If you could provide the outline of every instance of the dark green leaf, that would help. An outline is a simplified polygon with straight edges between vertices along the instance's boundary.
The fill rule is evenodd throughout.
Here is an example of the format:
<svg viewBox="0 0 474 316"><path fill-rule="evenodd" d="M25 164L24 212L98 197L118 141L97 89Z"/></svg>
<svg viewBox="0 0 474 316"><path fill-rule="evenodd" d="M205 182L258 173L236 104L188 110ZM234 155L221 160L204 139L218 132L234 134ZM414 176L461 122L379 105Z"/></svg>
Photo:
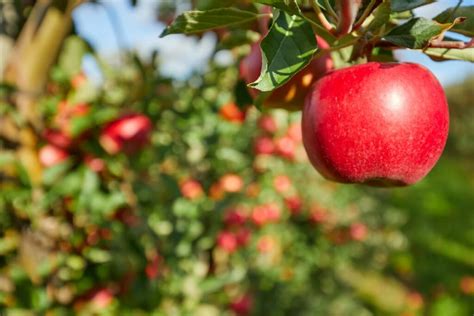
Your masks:
<svg viewBox="0 0 474 316"><path fill-rule="evenodd" d="M256 0L255 2L271 6L284 11L290 14L299 14L299 9L297 3L297 1L293 0Z"/></svg>
<svg viewBox="0 0 474 316"><path fill-rule="evenodd" d="M455 25L449 30L458 33L468 36L474 36L474 6L467 6L465 7L451 8L446 10L434 18L437 21L441 23L448 23L453 22L453 20L459 17L464 17L467 19L463 22Z"/></svg>
<svg viewBox="0 0 474 316"><path fill-rule="evenodd" d="M417 7L421 6L434 2L434 0L392 0L391 3L391 7L392 11L397 12L409 10L413 9Z"/></svg>
<svg viewBox="0 0 474 316"><path fill-rule="evenodd" d="M166 36L170 34L177 34L181 33L188 34L198 33L212 29L236 25L246 23L256 19L263 15L253 12L240 10L235 8L220 8L207 11L189 11L178 16L174 22L164 30L160 37Z"/></svg>
<svg viewBox="0 0 474 316"><path fill-rule="evenodd" d="M263 40L261 44L262 52L262 71L259 78L254 82L249 85L261 91L270 91L284 84L293 76L310 62L317 49L317 44L311 26L307 21L300 17L295 15L290 15L285 12L281 12L273 24L268 34Z"/></svg>
<svg viewBox="0 0 474 316"><path fill-rule="evenodd" d="M434 21L423 18L415 18L395 28L386 35L385 39L390 42L399 46L415 49L420 49L427 46L432 38L437 36L450 27L450 24L440 24Z"/></svg>

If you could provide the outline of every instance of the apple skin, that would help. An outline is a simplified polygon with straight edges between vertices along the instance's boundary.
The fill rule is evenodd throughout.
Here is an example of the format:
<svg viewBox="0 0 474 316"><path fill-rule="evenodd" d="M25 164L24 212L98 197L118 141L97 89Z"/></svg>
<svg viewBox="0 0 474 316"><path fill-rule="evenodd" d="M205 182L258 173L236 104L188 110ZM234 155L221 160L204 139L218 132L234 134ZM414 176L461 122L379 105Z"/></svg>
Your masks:
<svg viewBox="0 0 474 316"><path fill-rule="evenodd" d="M39 150L39 159L41 164L45 167L51 167L56 165L64 161L69 158L69 153L63 149L58 147L51 144L48 144L44 146Z"/></svg>
<svg viewBox="0 0 474 316"><path fill-rule="evenodd" d="M449 114L445 94L440 84L432 73L420 65L409 63L383 63L372 62L331 72L318 81L313 87L306 100L302 118L303 143L309 158L314 167L327 179L344 183L361 183L374 186L403 186L415 183L424 177L433 167L441 155L447 139L449 124Z"/></svg>
<svg viewBox="0 0 474 316"><path fill-rule="evenodd" d="M292 111L300 110L303 108L305 97L309 92L312 85L328 71L333 69L333 62L329 53L318 58L314 59L303 69L282 86L274 90L266 99L263 103L263 107L268 108L281 108ZM250 53L241 61L239 69L241 78L248 84L257 80L260 74L262 66L262 59L259 42L252 44ZM325 49L330 47L322 38L317 37L318 48ZM257 89L249 88L250 93L254 98L260 93Z"/></svg>
<svg viewBox="0 0 474 316"><path fill-rule="evenodd" d="M125 115L114 121L106 125L102 131L99 139L100 143L106 152L113 155L123 152L127 154L131 154L136 152L144 147L149 143L151 135L152 125L150 120L147 116L140 114L135 113L131 114Z"/></svg>

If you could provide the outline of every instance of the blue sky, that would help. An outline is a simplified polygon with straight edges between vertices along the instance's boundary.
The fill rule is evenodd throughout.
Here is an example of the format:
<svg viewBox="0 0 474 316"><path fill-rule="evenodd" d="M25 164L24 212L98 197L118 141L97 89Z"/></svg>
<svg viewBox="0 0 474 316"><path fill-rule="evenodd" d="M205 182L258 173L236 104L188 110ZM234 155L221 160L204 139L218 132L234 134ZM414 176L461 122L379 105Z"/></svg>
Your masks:
<svg viewBox="0 0 474 316"><path fill-rule="evenodd" d="M178 78L184 78L194 70L205 71L206 61L212 52L216 40L212 35L206 36L199 41L195 38L175 35L159 39L159 35L164 28L163 24L156 22L155 15L155 6L159 0L139 0L137 8L131 8L129 0L108 0L103 2L104 6L89 4L81 5L73 14L74 22L78 32L88 40L100 54L105 56L114 55L121 49L136 49L142 56L147 56L156 48L160 53L162 73ZM415 51L404 50L397 52L396 56L401 60L419 63L429 68L444 85L463 80L468 74L474 74L474 64L460 61L434 62L425 55ZM415 10L419 16L432 17L446 8L456 5L457 0L442 0ZM94 71L94 67L86 62L85 65L86 71ZM463 1L463 5L474 5L474 0ZM188 9L183 6L183 10Z"/></svg>

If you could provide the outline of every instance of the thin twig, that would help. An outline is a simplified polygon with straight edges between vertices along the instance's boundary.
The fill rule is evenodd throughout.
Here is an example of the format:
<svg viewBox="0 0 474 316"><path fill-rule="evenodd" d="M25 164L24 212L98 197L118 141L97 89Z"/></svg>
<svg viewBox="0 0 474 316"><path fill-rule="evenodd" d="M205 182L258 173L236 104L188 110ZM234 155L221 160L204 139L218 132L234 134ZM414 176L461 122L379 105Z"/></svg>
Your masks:
<svg viewBox="0 0 474 316"><path fill-rule="evenodd" d="M317 17L321 23L324 28L332 34L336 33L335 32L335 29L333 25L328 21L322 11L317 2L317 0L312 0L311 3L312 6L314 11L315 11Z"/></svg>
<svg viewBox="0 0 474 316"><path fill-rule="evenodd" d="M349 33L352 31L352 27L359 9L362 4L362 0L340 0L337 2L339 11L339 21L337 27L337 34L341 36Z"/></svg>
<svg viewBox="0 0 474 316"><path fill-rule="evenodd" d="M329 2L329 0L324 0L325 6L325 7L330 15L331 16L335 19L335 20L337 24L338 19L339 19L337 14L334 10Z"/></svg>
<svg viewBox="0 0 474 316"><path fill-rule="evenodd" d="M353 30L357 30L363 23L367 18L376 8L380 3L378 0L371 0L371 1L366 8L359 19L356 21L353 27Z"/></svg>
<svg viewBox="0 0 474 316"><path fill-rule="evenodd" d="M456 41L434 41L428 44L427 48L435 48L456 49L464 49L473 48L474 46L474 39L472 39L468 42ZM392 49L403 48L386 41L382 40L382 41L377 42L375 46L382 47L390 49Z"/></svg>

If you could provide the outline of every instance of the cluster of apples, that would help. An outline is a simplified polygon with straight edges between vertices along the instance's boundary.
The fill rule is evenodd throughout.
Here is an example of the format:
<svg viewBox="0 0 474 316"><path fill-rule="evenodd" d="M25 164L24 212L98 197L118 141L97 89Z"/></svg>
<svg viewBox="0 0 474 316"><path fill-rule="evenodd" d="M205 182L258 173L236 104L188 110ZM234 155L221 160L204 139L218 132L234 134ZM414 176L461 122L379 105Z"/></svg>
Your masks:
<svg viewBox="0 0 474 316"><path fill-rule="evenodd" d="M263 103L263 108L283 108L289 110L302 110L302 128L303 142L308 157L314 167L327 179L343 183L360 183L375 186L403 186L415 183L423 178L434 166L441 155L447 139L449 123L449 116L446 98L441 85L430 71L419 65L411 63L387 63L371 62L335 70L331 56L327 53L318 58L313 59L309 65L282 86L274 90ZM251 53L240 62L240 76L248 84L258 79L262 65L262 57L258 42L251 47ZM272 147L268 139L260 139L257 145L263 153L272 151ZM319 49L329 49L328 45L323 39L316 37ZM250 88L248 92L255 97L259 92ZM281 143L283 150L292 144Z"/></svg>
<svg viewBox="0 0 474 316"><path fill-rule="evenodd" d="M79 154L79 146L82 142L92 131L85 131L76 136L72 131L72 121L91 114L91 107L87 104L83 103L75 104L65 101L61 101L58 105L58 111L53 120L53 128L47 128L42 135L46 143L39 151L39 159L42 165L46 167L52 167L70 158L72 155ZM130 155L138 151L146 146L150 140L152 128L152 123L148 117L139 113L127 113L101 127L99 133L98 137L100 145L107 154L112 155L123 153ZM94 171L99 172L104 169L105 164L102 159L86 153L80 153L83 160Z"/></svg>

